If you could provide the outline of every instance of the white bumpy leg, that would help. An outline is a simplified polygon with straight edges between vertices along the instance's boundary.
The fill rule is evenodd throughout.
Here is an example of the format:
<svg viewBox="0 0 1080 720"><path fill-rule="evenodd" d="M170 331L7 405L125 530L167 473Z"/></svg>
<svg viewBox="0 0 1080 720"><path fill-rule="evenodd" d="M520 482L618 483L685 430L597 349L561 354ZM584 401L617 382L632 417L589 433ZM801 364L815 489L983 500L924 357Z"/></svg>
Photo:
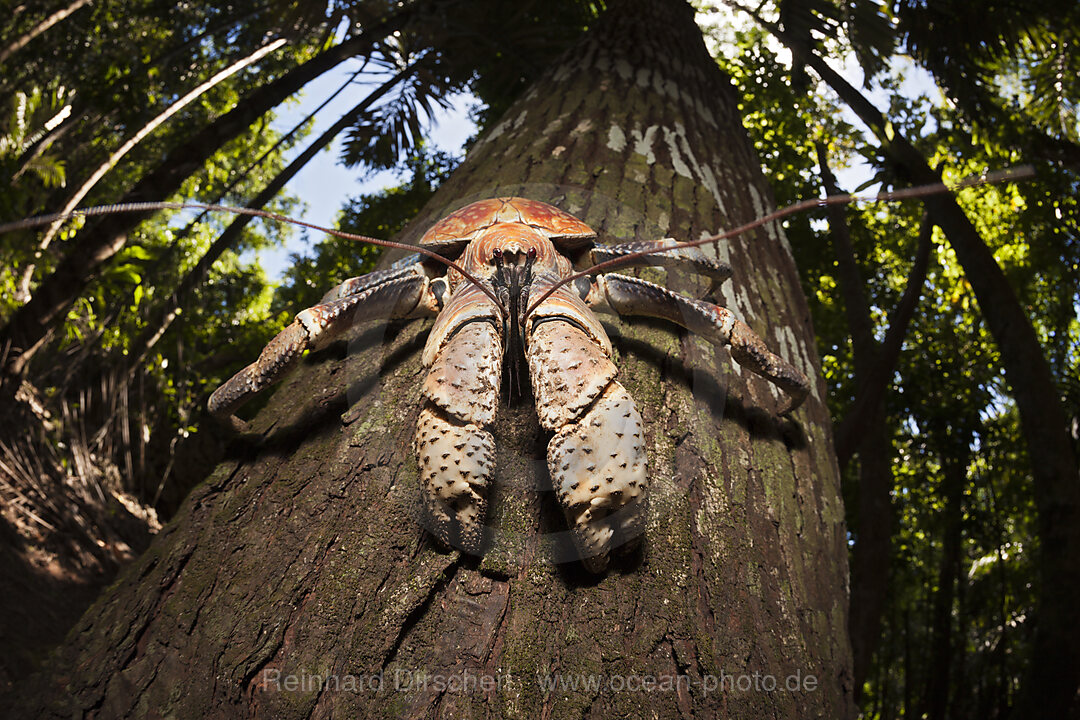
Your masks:
<svg viewBox="0 0 1080 720"><path fill-rule="evenodd" d="M497 330L489 322L472 322L460 327L438 352L427 374L423 390L426 402L419 418L415 443L420 469L421 504L426 528L442 542L468 552L480 552L487 505L487 491L495 465L494 438L484 427L494 420L501 377L502 346Z"/></svg>
<svg viewBox="0 0 1080 720"><path fill-rule="evenodd" d="M597 573L606 569L612 549L637 542L644 529L646 505L646 458L643 422L627 390L613 378L617 370L598 343L574 324L562 319L552 319L537 326L530 335L528 353L530 372L541 425L556 432L548 447L548 464L554 488L587 569Z"/></svg>

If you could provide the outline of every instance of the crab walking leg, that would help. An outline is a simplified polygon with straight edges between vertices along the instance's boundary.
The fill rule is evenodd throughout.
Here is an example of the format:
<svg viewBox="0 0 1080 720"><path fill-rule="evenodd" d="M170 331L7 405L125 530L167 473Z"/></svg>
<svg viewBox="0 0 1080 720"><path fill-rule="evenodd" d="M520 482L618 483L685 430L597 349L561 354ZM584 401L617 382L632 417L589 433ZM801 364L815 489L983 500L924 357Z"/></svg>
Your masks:
<svg viewBox="0 0 1080 720"><path fill-rule="evenodd" d="M711 343L720 346L729 345L732 357L743 367L769 380L789 396L789 402L780 414L788 414L801 405L810 390L809 381L803 373L769 350L764 341L726 308L677 294L657 285L636 278L614 274L598 276L585 302L598 310L610 310L622 315L641 315L661 318L677 324L701 336Z"/></svg>
<svg viewBox="0 0 1080 720"><path fill-rule="evenodd" d="M438 301L432 292L427 278L416 274L386 280L362 292L315 306L299 313L291 324L268 343L257 360L237 373L214 392L208 400L208 410L217 418L228 419L235 410L259 392L282 378L301 358L305 350L324 346L357 321L434 315L438 309ZM234 425L243 423L234 419Z"/></svg>
<svg viewBox="0 0 1080 720"><path fill-rule="evenodd" d="M326 292L319 302L323 304L356 294L362 293L378 285L390 280L412 276L426 276L419 254L412 254L394 263L387 269L368 273L364 275L348 279Z"/></svg>
<svg viewBox="0 0 1080 720"><path fill-rule="evenodd" d="M556 433L548 445L547 459L554 488L587 570L598 573L606 569L611 549L635 542L644 531L646 503L646 460L643 423L630 395L614 377L617 371L603 347L570 318L545 316L530 332L527 353L540 424Z"/></svg>
<svg viewBox="0 0 1080 720"><path fill-rule="evenodd" d="M679 247L680 243L672 238L665 238L657 241L637 242L612 245L599 245L589 250L585 257L583 265L587 267L628 256L635 253L663 248L674 248L668 251L653 253L628 262L624 267L645 266L659 266L680 268L711 278L714 288L732 276L732 269L728 264L708 256L698 247Z"/></svg>
<svg viewBox="0 0 1080 720"><path fill-rule="evenodd" d="M495 326L484 319L460 325L438 351L424 381L423 391L426 401L419 418L415 443L420 469L421 508L425 527L442 542L469 552L478 552L482 543L488 488L495 465L494 437L484 427L494 420L501 377L502 344Z"/></svg>

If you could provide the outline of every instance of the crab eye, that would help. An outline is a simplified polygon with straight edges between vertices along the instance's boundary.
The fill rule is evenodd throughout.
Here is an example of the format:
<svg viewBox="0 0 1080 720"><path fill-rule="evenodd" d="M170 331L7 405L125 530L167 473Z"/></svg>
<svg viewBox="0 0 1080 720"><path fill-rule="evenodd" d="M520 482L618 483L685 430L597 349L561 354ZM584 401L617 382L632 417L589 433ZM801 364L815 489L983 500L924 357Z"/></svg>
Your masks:
<svg viewBox="0 0 1080 720"><path fill-rule="evenodd" d="M501 258L503 254L502 250L499 248L495 248L492 253L493 258Z"/></svg>
<svg viewBox="0 0 1080 720"><path fill-rule="evenodd" d="M536 248L529 248L528 252L527 253L527 257L530 259L535 259L537 256L537 252Z"/></svg>

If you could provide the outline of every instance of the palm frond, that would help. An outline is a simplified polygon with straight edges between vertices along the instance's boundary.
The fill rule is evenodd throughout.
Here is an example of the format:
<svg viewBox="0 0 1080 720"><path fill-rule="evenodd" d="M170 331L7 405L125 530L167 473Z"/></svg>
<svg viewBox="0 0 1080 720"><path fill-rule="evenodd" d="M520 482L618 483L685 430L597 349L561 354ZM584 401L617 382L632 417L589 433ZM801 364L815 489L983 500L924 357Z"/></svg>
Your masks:
<svg viewBox="0 0 1080 720"><path fill-rule="evenodd" d="M449 96L461 87L448 81L447 77L432 67L432 63L422 60L413 65L412 73L399 85L395 95L362 115L346 135L341 160L348 166L367 166L373 169L386 169L396 166L419 147L437 108L449 108Z"/></svg>

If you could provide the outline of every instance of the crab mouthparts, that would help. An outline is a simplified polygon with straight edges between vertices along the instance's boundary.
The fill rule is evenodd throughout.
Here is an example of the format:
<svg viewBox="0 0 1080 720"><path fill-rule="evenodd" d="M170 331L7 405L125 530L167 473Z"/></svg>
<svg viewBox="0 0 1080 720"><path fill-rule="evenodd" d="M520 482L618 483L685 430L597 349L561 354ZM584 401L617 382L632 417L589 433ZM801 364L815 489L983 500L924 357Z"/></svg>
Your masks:
<svg viewBox="0 0 1080 720"><path fill-rule="evenodd" d="M506 354L510 356L510 362L503 362L508 375L509 385L508 401L513 393L521 395L521 376L525 359L525 316L527 311L529 293L532 280L532 268L537 256L536 248L529 248L522 259L522 253L516 250L506 251L497 248L493 253L492 258L496 272L492 279L493 286L499 299L503 317L503 335L507 343ZM506 327L509 319L510 328Z"/></svg>

